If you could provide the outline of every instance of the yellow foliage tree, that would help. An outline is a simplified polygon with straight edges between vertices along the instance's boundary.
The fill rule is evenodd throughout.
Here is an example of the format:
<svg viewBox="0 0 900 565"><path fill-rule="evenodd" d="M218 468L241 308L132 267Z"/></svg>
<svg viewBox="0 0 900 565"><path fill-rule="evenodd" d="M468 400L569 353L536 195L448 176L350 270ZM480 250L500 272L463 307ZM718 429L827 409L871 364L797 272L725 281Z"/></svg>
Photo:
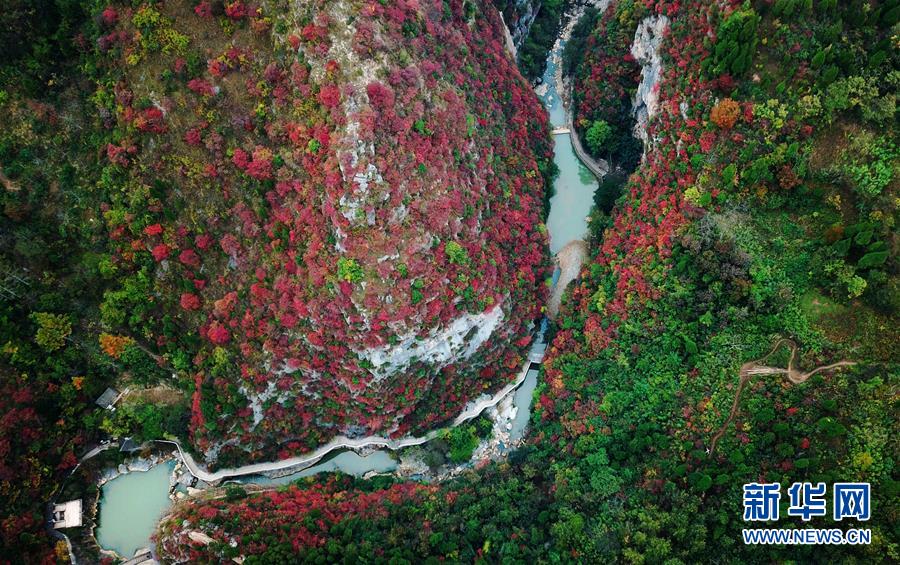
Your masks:
<svg viewBox="0 0 900 565"><path fill-rule="evenodd" d="M99 337L99 343L104 352L111 357L118 359L126 347L132 344L134 340L127 336L121 336L102 333Z"/></svg>

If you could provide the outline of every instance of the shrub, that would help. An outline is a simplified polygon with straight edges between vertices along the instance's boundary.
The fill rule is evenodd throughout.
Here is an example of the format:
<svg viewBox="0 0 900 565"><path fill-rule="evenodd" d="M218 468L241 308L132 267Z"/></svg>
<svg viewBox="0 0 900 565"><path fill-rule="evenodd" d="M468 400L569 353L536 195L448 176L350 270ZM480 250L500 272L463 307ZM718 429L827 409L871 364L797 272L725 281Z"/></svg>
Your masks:
<svg viewBox="0 0 900 565"><path fill-rule="evenodd" d="M351 282L357 282L363 279L363 270L355 260L342 257L338 259L337 266L337 275L340 280Z"/></svg>
<svg viewBox="0 0 900 565"><path fill-rule="evenodd" d="M241 499L246 498L247 494L243 487L238 485L228 485L226 488L225 497L226 501L233 502Z"/></svg>
<svg viewBox="0 0 900 565"><path fill-rule="evenodd" d="M824 103L825 108L831 117L835 116L838 112L855 108L859 108L864 118L873 121L881 120L886 109L882 109L883 101L892 97L881 97L876 79L872 77L851 76L832 83L828 86Z"/></svg>
<svg viewBox="0 0 900 565"><path fill-rule="evenodd" d="M113 335L105 333L101 333L99 337L99 344L104 352L111 357L118 359L121 355L125 348L133 343L133 339L127 336L123 336Z"/></svg>
<svg viewBox="0 0 900 565"><path fill-rule="evenodd" d="M684 197L685 201L686 201L694 206L699 206L701 194L700 190L695 186L691 186L686 189L684 193Z"/></svg>
<svg viewBox="0 0 900 565"><path fill-rule="evenodd" d="M846 264L842 259L828 263L825 267L825 272L835 278L838 286L845 288L849 299L857 298L862 295L865 290L867 285L867 281L855 273L855 269L851 266Z"/></svg>
<svg viewBox="0 0 900 565"><path fill-rule="evenodd" d="M180 304L183 309L188 310L195 310L199 309L201 303L199 298L196 294L190 293L182 293L180 300Z"/></svg>
<svg viewBox="0 0 900 565"><path fill-rule="evenodd" d="M789 18L794 15L803 12L810 12L813 4L807 0L777 0L773 7L773 14L778 17Z"/></svg>
<svg viewBox="0 0 900 565"><path fill-rule="evenodd" d="M825 50L819 50L814 56L811 60L810 66L814 69L818 69L822 67L826 61L826 55L827 55Z"/></svg>
<svg viewBox="0 0 900 565"><path fill-rule="evenodd" d="M809 94L802 97L799 101L797 110L799 118L804 119L814 118L820 115L822 110L821 100L818 95Z"/></svg>
<svg viewBox="0 0 900 565"><path fill-rule="evenodd" d="M871 149L871 154L876 158L871 164L854 164L848 167L848 172L857 193L867 198L872 198L880 195L885 188L894 180L894 166L893 162L900 153L892 142L881 138Z"/></svg>
<svg viewBox="0 0 900 565"><path fill-rule="evenodd" d="M450 263L462 265L468 263L468 256L466 250L458 243L454 241L446 243L445 250Z"/></svg>
<svg viewBox="0 0 900 565"><path fill-rule="evenodd" d="M888 251L882 251L880 252L872 252L865 255L858 261L857 266L861 269L869 268L879 266L886 262L888 255Z"/></svg>

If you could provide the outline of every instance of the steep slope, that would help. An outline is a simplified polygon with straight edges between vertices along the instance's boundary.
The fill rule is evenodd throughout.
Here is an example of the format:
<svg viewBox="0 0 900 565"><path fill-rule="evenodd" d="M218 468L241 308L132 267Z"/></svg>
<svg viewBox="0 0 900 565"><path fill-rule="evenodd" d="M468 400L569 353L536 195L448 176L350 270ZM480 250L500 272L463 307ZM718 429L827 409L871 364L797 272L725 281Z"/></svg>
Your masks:
<svg viewBox="0 0 900 565"><path fill-rule="evenodd" d="M96 97L120 141L109 145L106 184L113 196L105 217L115 245L111 266L132 273L106 300L104 323L153 350L194 383L193 440L210 461L224 462L305 451L337 434L403 434L452 418L467 401L511 379L544 295L547 272L546 238L540 227L546 167L552 157L547 123L538 102L506 54L498 13L461 2L190 3L178 1L105 9L99 47L106 52L106 73Z"/></svg>
<svg viewBox="0 0 900 565"><path fill-rule="evenodd" d="M307 556L337 558L349 540L411 560L646 563L897 562L897 402L898 364L896 235L898 171L896 108L898 57L892 47L900 14L896 2L808 2L785 0L771 3L680 1L644 3L622 0L597 20L597 32L629 23L633 32L666 16L669 26L660 45L661 73L655 114L648 111L647 154L627 184L573 291L562 303L557 334L548 352L536 394L531 441L505 464L484 468L441 486L441 503L405 503L414 527L397 518L388 528L365 531L352 520L328 531L333 537L299 549ZM755 545L743 543L742 485L755 481L781 484L781 518L759 527L871 529L871 545ZM871 482L871 518L834 521L830 512L807 522L786 512L789 484L824 481L831 500L836 481ZM217 543L189 548L214 561L232 539L241 555L268 555L239 542L250 529L238 526L226 507L202 502L177 505L160 530L164 543L188 526L208 533ZM613 71L587 100L619 100L627 76ZM274 528L261 539L276 545L284 536ZM617 35L610 49L627 49L633 42ZM606 51L584 58L602 76L592 63L609 55Z"/></svg>
<svg viewBox="0 0 900 565"><path fill-rule="evenodd" d="M494 4L501 13L505 24L509 31L513 41L517 47L523 43L542 7L542 0L493 0Z"/></svg>

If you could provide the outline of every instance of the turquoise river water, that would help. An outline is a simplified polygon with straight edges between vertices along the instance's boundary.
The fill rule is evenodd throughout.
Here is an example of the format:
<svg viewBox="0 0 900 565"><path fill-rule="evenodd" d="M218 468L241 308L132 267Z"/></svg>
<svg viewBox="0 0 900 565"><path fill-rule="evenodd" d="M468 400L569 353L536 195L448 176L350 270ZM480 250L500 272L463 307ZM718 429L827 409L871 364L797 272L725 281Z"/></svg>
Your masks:
<svg viewBox="0 0 900 565"><path fill-rule="evenodd" d="M96 531L96 538L101 547L113 550L123 557L131 557L137 549L149 546L149 539L157 523L171 504L169 493L169 478L175 465L174 460L157 465L145 472L132 472L118 477L104 484L101 491L99 525Z"/></svg>

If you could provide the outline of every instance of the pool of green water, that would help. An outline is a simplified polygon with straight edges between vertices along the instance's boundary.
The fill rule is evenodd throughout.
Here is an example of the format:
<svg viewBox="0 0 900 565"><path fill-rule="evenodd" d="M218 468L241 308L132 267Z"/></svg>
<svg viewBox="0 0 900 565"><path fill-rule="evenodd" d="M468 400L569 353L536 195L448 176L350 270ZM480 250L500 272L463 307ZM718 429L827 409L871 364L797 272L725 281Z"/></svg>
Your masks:
<svg viewBox="0 0 900 565"><path fill-rule="evenodd" d="M150 538L158 522L172 503L169 497L169 479L175 464L173 460L158 465L145 472L130 472L105 483L102 488L99 509L99 524L94 532L101 547L111 550L126 558L133 556L136 550L150 545Z"/></svg>

